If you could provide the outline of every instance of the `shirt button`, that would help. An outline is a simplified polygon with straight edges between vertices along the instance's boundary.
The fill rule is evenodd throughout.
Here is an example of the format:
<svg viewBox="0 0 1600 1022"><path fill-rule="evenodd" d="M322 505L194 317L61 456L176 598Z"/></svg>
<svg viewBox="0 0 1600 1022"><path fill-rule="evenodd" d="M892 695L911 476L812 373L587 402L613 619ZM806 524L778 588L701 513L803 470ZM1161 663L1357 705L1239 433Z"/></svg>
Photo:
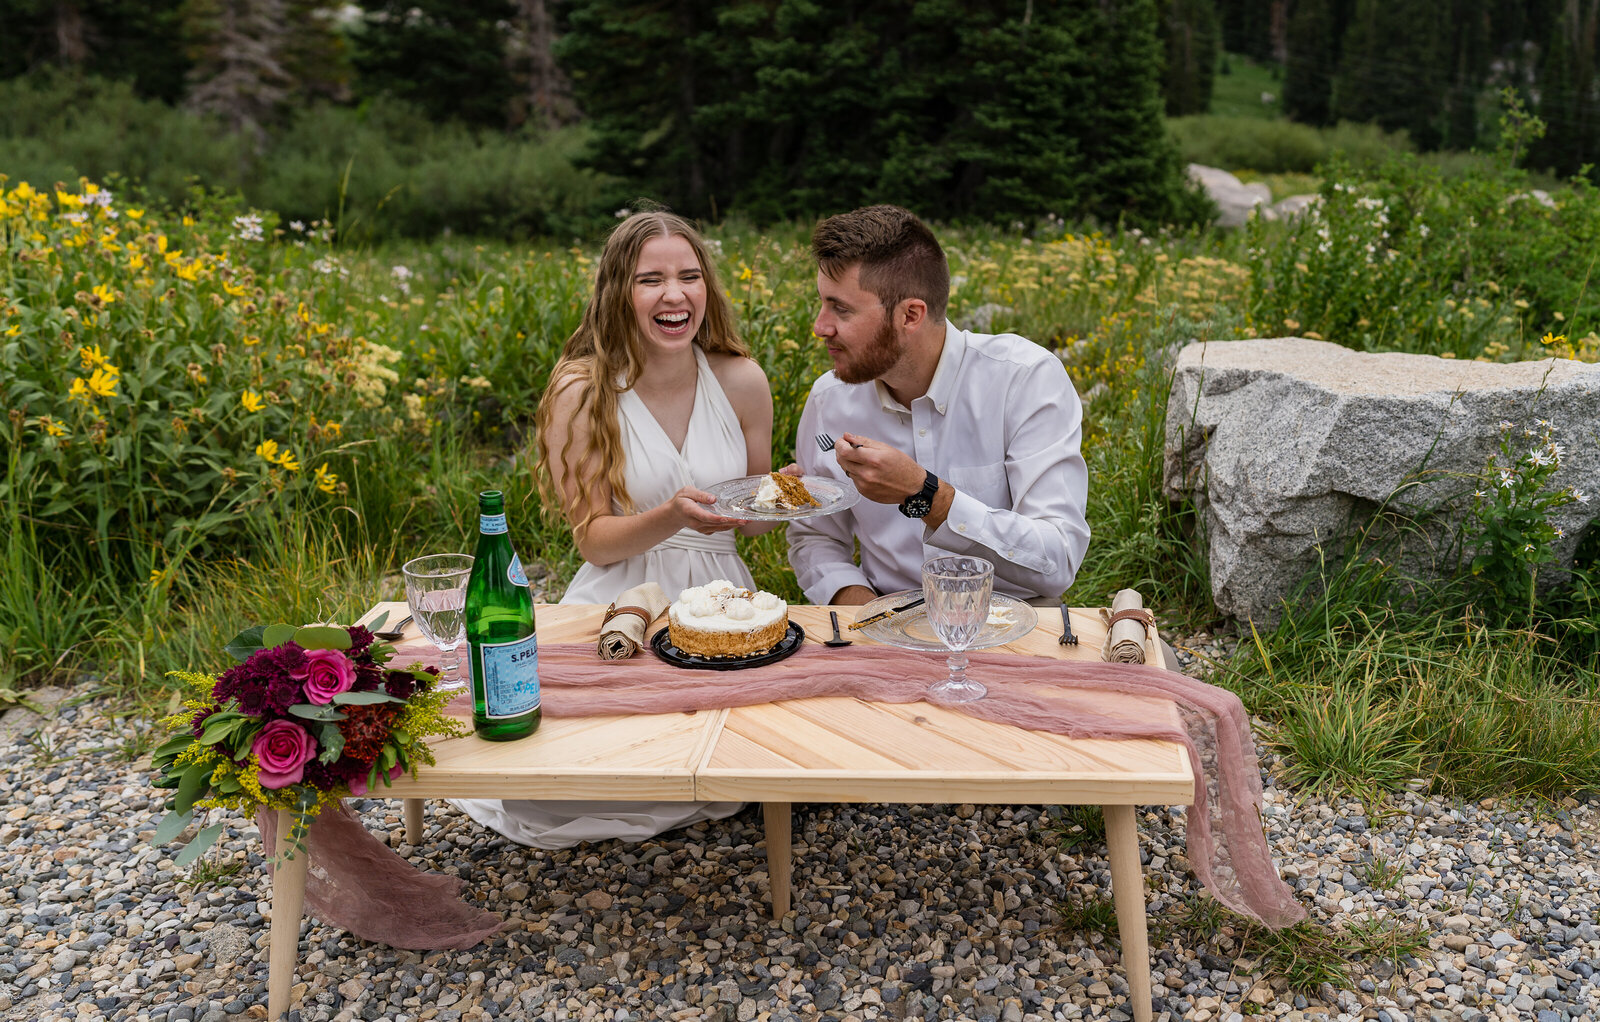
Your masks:
<svg viewBox="0 0 1600 1022"><path fill-rule="evenodd" d="M957 525L957 531L961 533L967 533L967 525L964 523Z"/></svg>
<svg viewBox="0 0 1600 1022"><path fill-rule="evenodd" d="M926 437L928 432L927 428L920 428L918 432L919 432L919 436Z"/></svg>
<svg viewBox="0 0 1600 1022"><path fill-rule="evenodd" d="M937 410L940 414L944 414L945 410L945 405L941 404L936 406Z"/></svg>

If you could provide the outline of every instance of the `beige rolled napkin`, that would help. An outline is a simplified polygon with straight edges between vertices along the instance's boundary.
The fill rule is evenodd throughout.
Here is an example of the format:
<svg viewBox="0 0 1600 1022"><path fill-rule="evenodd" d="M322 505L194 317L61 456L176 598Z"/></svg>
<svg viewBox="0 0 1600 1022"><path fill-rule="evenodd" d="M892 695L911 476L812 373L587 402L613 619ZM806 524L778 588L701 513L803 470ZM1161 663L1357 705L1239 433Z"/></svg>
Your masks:
<svg viewBox="0 0 1600 1022"><path fill-rule="evenodd" d="M1135 590L1123 589L1116 594L1110 611L1101 610L1102 617L1108 625L1108 634L1102 655L1103 661L1119 663L1145 663L1148 629L1153 626L1153 616L1143 606L1142 596Z"/></svg>
<svg viewBox="0 0 1600 1022"><path fill-rule="evenodd" d="M604 660L617 660L631 658L644 644L646 627L667 608L671 602L657 583L647 582L624 591L607 610L602 625L598 643L598 654Z"/></svg>

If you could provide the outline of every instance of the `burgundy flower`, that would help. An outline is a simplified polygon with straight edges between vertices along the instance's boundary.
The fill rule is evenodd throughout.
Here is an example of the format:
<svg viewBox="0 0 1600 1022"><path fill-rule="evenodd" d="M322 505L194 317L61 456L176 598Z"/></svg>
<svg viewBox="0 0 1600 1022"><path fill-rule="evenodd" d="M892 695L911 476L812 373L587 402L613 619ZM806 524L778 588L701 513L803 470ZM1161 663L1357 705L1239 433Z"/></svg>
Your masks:
<svg viewBox="0 0 1600 1022"><path fill-rule="evenodd" d="M194 736L198 737L202 736L205 722L210 716L218 711L221 707L213 706L209 706L198 712L192 722L192 732Z"/></svg>
<svg viewBox="0 0 1600 1022"><path fill-rule="evenodd" d="M417 687L417 681L409 671L391 670L386 673L384 688L388 695L402 699L409 699Z"/></svg>
<svg viewBox="0 0 1600 1022"><path fill-rule="evenodd" d="M253 716L281 716L287 713L288 707L303 701L303 687L297 675L303 668L307 652L292 641L277 646L258 650L245 661L223 672L213 690L213 697L220 706L235 700L240 711Z"/></svg>
<svg viewBox="0 0 1600 1022"><path fill-rule="evenodd" d="M317 750L316 742L304 728L290 721L279 719L268 722L252 743L252 751L261 763L258 777L263 788L278 789L302 782L305 763L315 757Z"/></svg>
<svg viewBox="0 0 1600 1022"><path fill-rule="evenodd" d="M361 656L373 642L375 638L372 632L362 625L354 625L347 628L351 641L351 646L348 652L353 659Z"/></svg>
<svg viewBox="0 0 1600 1022"><path fill-rule="evenodd" d="M312 703L325 705L331 702L334 696L350 689L356 678L356 668L344 654L337 650L315 650L305 653L305 664L295 676L303 681L307 700Z"/></svg>

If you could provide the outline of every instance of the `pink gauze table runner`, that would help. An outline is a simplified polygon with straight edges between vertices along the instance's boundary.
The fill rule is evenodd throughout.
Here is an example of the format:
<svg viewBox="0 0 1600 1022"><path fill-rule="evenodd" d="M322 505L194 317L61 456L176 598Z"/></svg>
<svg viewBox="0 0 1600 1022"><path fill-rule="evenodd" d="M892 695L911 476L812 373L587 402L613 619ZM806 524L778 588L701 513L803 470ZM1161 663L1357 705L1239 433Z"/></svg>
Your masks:
<svg viewBox="0 0 1600 1022"><path fill-rule="evenodd" d="M1185 746L1196 777L1196 800L1187 816L1188 858L1198 879L1224 906L1276 929L1293 924L1306 915L1279 877L1263 832L1260 777L1248 719L1237 695L1165 669L1148 666L1065 660L1009 654L972 653L970 673L988 686L987 697L951 708L985 720L1080 738L1171 740ZM834 695L885 703L923 702L929 684L945 673L944 655L870 646L835 652L810 643L785 661L759 668L722 672L677 669L645 653L624 661L601 661L589 644L542 644L539 653L543 713L552 717L686 712ZM306 893L308 907L322 920L367 940L414 949L471 947L503 926L498 917L460 901L458 879L424 873L394 853L342 806L321 813L310 829L311 868ZM1174 702L1183 725L1173 726L1168 715L1129 710L1130 696ZM421 643L400 647L395 663L434 662L438 651ZM464 693L449 711L469 718L470 700ZM264 840L271 849L270 814L262 814Z"/></svg>

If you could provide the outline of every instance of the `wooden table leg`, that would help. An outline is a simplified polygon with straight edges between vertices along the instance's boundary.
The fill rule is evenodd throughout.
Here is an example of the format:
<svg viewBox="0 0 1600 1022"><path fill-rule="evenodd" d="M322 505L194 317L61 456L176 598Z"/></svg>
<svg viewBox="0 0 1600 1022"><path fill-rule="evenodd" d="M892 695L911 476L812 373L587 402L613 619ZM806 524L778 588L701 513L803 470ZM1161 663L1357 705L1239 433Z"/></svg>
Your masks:
<svg viewBox="0 0 1600 1022"><path fill-rule="evenodd" d="M1147 912L1142 871L1139 856L1134 806L1125 805L1107 805L1102 807L1106 828L1115 910L1122 949L1122 956L1135 1022L1150 1022L1152 1015L1151 971L1147 927Z"/></svg>
<svg viewBox="0 0 1600 1022"><path fill-rule="evenodd" d="M424 800L419 798L407 798L403 800L404 806L405 836L408 843L414 846L421 845L424 834Z"/></svg>
<svg viewBox="0 0 1600 1022"><path fill-rule="evenodd" d="M274 1022L284 1017L291 1008L290 992L295 980L298 958L298 935L303 912L309 853L301 850L292 860L283 861L280 856L287 844L293 817L290 811L277 809L277 837L275 853L280 857L273 874L272 913L269 943L270 951L268 993L268 1018Z"/></svg>
<svg viewBox="0 0 1600 1022"><path fill-rule="evenodd" d="M791 804L786 802L765 802L763 806L763 813L772 915L775 921L781 920L789 910L791 898Z"/></svg>

